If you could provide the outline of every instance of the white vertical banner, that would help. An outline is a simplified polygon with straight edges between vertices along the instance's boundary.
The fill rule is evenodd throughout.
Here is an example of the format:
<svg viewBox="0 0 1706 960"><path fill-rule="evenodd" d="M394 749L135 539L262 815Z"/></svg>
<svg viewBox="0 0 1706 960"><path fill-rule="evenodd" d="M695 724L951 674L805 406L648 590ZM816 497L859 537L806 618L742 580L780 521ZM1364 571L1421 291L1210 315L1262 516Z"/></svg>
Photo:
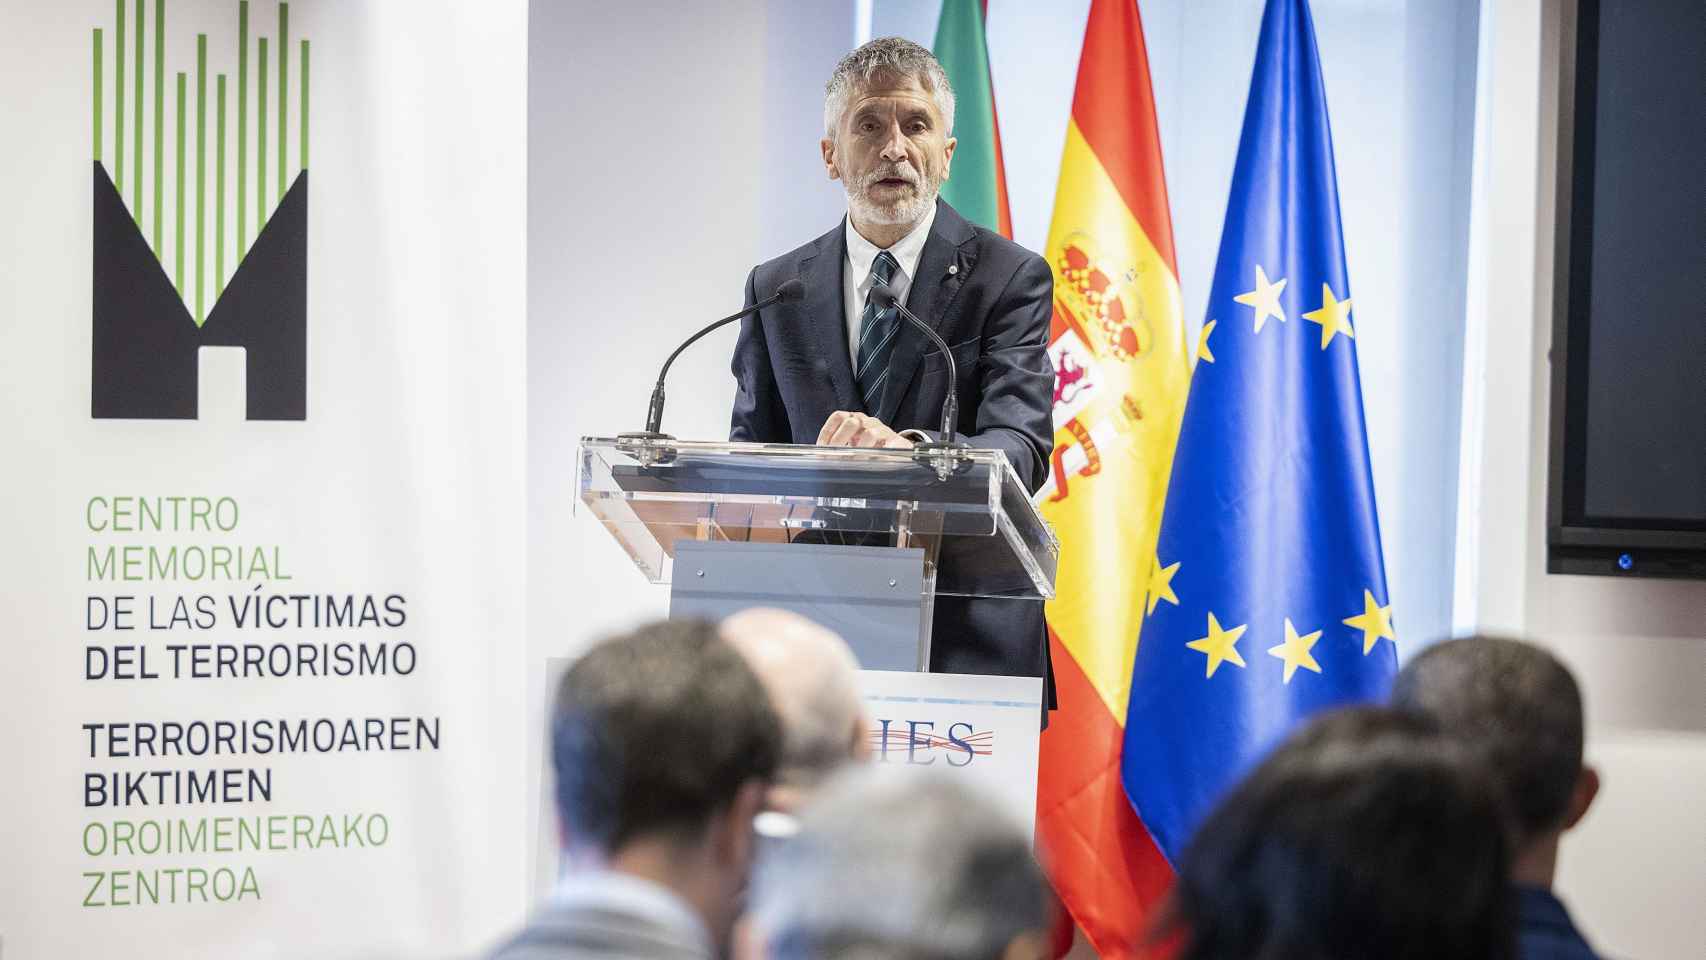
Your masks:
<svg viewBox="0 0 1706 960"><path fill-rule="evenodd" d="M0 258L0 958L463 956L520 921L525 903L524 616L526 2L442 3L79 0L1 8L0 181L10 185Z"/></svg>

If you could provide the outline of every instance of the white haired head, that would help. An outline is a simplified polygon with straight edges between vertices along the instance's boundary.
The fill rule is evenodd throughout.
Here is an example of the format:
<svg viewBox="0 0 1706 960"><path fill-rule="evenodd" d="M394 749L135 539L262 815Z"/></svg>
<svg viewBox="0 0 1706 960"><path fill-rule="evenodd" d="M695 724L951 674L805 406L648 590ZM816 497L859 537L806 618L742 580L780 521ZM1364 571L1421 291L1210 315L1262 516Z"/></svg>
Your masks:
<svg viewBox="0 0 1706 960"><path fill-rule="evenodd" d="M784 743L776 780L784 785L808 790L847 761L859 755L865 731L864 713L857 680L858 664L845 642L835 633L802 616L779 609L753 608L724 619L719 629L726 641L741 653L764 686L782 723Z"/></svg>
<svg viewBox="0 0 1706 960"><path fill-rule="evenodd" d="M944 131L951 136L955 114L955 95L946 73L931 51L911 41L898 37L884 37L869 41L852 51L839 61L826 85L824 112L825 135L833 139L840 120L853 93L879 77L915 78L923 88L931 93L941 115Z"/></svg>

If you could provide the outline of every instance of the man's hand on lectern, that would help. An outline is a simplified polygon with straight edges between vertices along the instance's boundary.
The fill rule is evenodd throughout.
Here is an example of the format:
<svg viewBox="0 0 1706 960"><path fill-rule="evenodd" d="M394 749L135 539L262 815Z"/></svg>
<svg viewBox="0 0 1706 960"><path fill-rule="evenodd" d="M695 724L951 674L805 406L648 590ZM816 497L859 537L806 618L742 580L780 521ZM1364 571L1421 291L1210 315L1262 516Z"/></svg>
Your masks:
<svg viewBox="0 0 1706 960"><path fill-rule="evenodd" d="M867 414L848 411L837 411L829 417L821 430L817 441L817 445L828 446L910 448L914 445L913 441L897 433L878 419Z"/></svg>

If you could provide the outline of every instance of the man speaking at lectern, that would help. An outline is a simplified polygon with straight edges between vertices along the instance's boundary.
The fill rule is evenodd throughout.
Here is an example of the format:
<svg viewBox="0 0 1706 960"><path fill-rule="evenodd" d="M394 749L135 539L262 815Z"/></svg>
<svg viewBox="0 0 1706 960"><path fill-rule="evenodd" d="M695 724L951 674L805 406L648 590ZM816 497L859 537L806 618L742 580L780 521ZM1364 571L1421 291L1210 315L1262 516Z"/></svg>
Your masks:
<svg viewBox="0 0 1706 960"><path fill-rule="evenodd" d="M744 321L732 363L738 386L731 427L732 440L865 447L909 447L918 441L948 439L1002 452L1031 493L1046 479L1052 443L1053 369L1046 352L1052 306L1052 274L1043 258L965 219L937 196L953 157L954 94L942 67L927 49L897 37L867 42L840 61L826 87L823 158L829 178L845 184L849 215L821 237L753 269L744 292L749 305L790 278L805 282L804 300L767 308ZM1047 647L1041 602L936 597L930 666L936 672L1048 676ZM959 415L952 438L936 435L948 387L947 363L920 330L868 297L873 283L881 283L949 345L957 362Z"/></svg>

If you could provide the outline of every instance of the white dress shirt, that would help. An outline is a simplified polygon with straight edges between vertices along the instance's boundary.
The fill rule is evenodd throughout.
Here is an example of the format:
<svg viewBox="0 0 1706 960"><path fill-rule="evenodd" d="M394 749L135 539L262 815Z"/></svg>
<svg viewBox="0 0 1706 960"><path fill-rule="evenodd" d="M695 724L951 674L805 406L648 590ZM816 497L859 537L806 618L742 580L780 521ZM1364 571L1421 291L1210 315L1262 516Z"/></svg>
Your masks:
<svg viewBox="0 0 1706 960"><path fill-rule="evenodd" d="M847 258L843 273L844 307L850 354L856 366L858 361L862 316L872 281L871 272L874 261L880 249L855 230L849 215L845 223ZM931 204L928 213L911 232L887 249L898 263L898 269L888 284L901 304L906 304L912 282L936 213L936 204Z"/></svg>

